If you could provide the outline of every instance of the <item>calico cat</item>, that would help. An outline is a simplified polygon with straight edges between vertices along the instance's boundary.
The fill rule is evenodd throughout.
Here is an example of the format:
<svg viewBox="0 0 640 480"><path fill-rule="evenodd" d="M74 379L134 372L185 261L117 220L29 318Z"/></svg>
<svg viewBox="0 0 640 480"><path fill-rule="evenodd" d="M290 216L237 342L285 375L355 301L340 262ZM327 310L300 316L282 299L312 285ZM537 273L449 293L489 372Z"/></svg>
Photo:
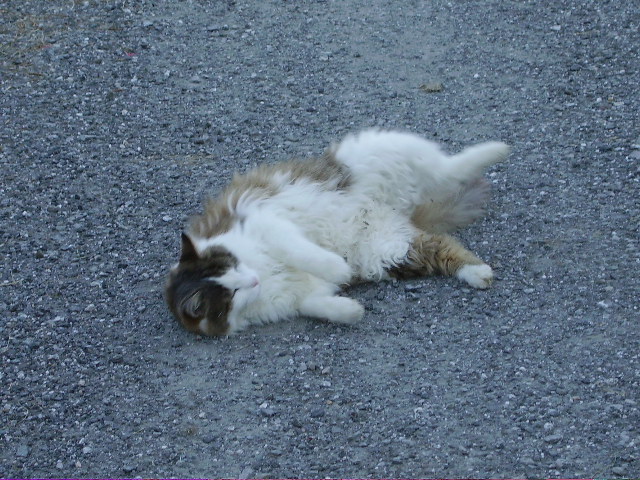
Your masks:
<svg viewBox="0 0 640 480"><path fill-rule="evenodd" d="M182 234L182 249L179 261L170 271L166 288L166 299L170 309L187 330L211 336L231 334L250 325L276 321L301 315L347 324L360 320L364 312L362 305L351 298L337 295L340 287L356 281L376 281L392 278L408 278L438 274L454 276L476 288L487 288L493 280L492 269L447 233L470 223L481 215L490 188L482 176L487 167L506 158L509 150L504 143L490 142L470 147L453 156L446 156L437 145L413 134L395 131L365 130L332 146L319 159L264 165L244 175L236 176L219 197L209 200L202 214L192 218L186 232Z"/></svg>

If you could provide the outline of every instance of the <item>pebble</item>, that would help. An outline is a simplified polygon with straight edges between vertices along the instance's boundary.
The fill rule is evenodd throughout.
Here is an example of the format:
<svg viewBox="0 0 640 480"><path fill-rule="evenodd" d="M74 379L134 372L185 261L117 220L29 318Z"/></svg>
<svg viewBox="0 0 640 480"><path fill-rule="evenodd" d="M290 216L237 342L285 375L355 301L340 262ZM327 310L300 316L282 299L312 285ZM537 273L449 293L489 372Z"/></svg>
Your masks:
<svg viewBox="0 0 640 480"><path fill-rule="evenodd" d="M202 436L202 441L207 444L209 444L215 441L217 437L215 435L211 434L206 434Z"/></svg>
<svg viewBox="0 0 640 480"><path fill-rule="evenodd" d="M240 473L238 477L240 479L247 479L251 477L254 470L250 467L245 467Z"/></svg>
<svg viewBox="0 0 640 480"><path fill-rule="evenodd" d="M425 286L421 283L408 283L404 285L404 290L407 292L419 292L423 290Z"/></svg>
<svg viewBox="0 0 640 480"><path fill-rule="evenodd" d="M20 445L17 447L16 454L19 457L27 457L30 451L29 447L26 445Z"/></svg>
<svg viewBox="0 0 640 480"><path fill-rule="evenodd" d="M542 439L547 443L549 443L553 444L558 442L562 440L562 436L558 434L554 434L546 436Z"/></svg>
<svg viewBox="0 0 640 480"><path fill-rule="evenodd" d="M313 418L320 418L325 416L326 412L324 409L320 408L315 408L310 411L310 416Z"/></svg>
<svg viewBox="0 0 640 480"><path fill-rule="evenodd" d="M275 410L269 407L264 407L266 408L260 408L259 411L262 416L267 418L275 416L276 414Z"/></svg>
<svg viewBox="0 0 640 480"><path fill-rule="evenodd" d="M427 93L437 93L443 91L444 87L442 83L440 82L429 82L431 83L427 83L420 85L419 89L424 92Z"/></svg>

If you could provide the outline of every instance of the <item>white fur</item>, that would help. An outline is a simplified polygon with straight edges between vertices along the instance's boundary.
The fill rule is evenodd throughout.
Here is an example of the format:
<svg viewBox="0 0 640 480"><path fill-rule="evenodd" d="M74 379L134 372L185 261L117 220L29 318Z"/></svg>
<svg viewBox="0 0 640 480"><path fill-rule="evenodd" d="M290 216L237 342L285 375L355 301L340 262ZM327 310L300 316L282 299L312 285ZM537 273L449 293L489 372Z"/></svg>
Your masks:
<svg viewBox="0 0 640 480"><path fill-rule="evenodd" d="M500 143L482 144L450 157L445 155L436 144L409 133L369 130L347 138L332 148L337 161L347 166L351 173L351 185L345 190L331 190L310 181L291 182L287 179L282 179L280 192L266 200L252 199L250 195L240 204L242 220L229 231L214 238L192 238L199 253L212 245L223 245L240 260L243 269L250 269L260 281L259 295L256 300L234 310L229 319L232 333L249 324L273 321L302 314L350 324L363 316L363 307L352 299L334 296L341 285L356 277L366 280L378 280L386 277L386 269L402 261L416 232L410 220L411 213L418 204L447 195L462 182L477 177L484 168L506 156L507 147ZM458 277L479 288L486 288L492 275L488 266L465 266L458 273Z"/></svg>
<svg viewBox="0 0 640 480"><path fill-rule="evenodd" d="M354 300L349 298L338 296L311 296L304 299L300 305L300 313L307 316L324 318L337 323L343 323L348 324L353 323L361 319L364 313L364 309L361 304Z"/></svg>
<svg viewBox="0 0 640 480"><path fill-rule="evenodd" d="M490 266L485 264L479 265L464 265L455 275L461 280L476 288L484 289L489 287L493 280L493 272Z"/></svg>
<svg viewBox="0 0 640 480"><path fill-rule="evenodd" d="M428 200L439 200L450 193L459 183L468 181L477 177L490 165L505 158L509 150L508 146L499 142L488 142L471 147L454 156L446 156L437 144L410 133L390 131L368 130L349 136L333 149L338 161L348 166L358 180L357 188L366 195L410 215L415 206Z"/></svg>
<svg viewBox="0 0 640 480"><path fill-rule="evenodd" d="M230 290L251 289L259 286L259 277L254 271L244 264L240 264L235 268L230 269L223 275L219 277L212 277L211 280L213 280Z"/></svg>

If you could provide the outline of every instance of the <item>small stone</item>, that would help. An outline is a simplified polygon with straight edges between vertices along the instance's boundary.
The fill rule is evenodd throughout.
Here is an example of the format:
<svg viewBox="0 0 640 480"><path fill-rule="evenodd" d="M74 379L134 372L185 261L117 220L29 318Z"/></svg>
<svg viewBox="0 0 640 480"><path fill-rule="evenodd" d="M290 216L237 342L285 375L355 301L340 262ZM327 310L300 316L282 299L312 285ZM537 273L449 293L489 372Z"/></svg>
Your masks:
<svg viewBox="0 0 640 480"><path fill-rule="evenodd" d="M19 457L23 457L23 458L28 456L29 452L30 451L28 446L26 445L19 445L17 448L16 455Z"/></svg>
<svg viewBox="0 0 640 480"><path fill-rule="evenodd" d="M251 477L254 470L250 467L245 467L240 473L238 478L241 479L247 479Z"/></svg>
<svg viewBox="0 0 640 480"><path fill-rule="evenodd" d="M557 434L553 434L545 437L542 439L547 443L556 443L562 440L562 436Z"/></svg>
<svg viewBox="0 0 640 480"><path fill-rule="evenodd" d="M405 284L404 288L406 292L418 292L422 290L423 289L423 285L419 283L407 283L409 284Z"/></svg>
<svg viewBox="0 0 640 480"><path fill-rule="evenodd" d="M420 85L419 89L424 92L427 93L437 93L442 91L443 89L443 84L440 82L429 82L431 83L427 83Z"/></svg>
<svg viewBox="0 0 640 480"><path fill-rule="evenodd" d="M612 468L612 472L617 475L625 475L626 471L623 467L618 466Z"/></svg>
<svg viewBox="0 0 640 480"><path fill-rule="evenodd" d="M166 215L162 217L162 220L165 222L170 222L172 219L173 218L168 215Z"/></svg>
<svg viewBox="0 0 640 480"><path fill-rule="evenodd" d="M84 446L86 447L83 447L82 452L84 454L90 454L92 452L92 448L88 446Z"/></svg>
<svg viewBox="0 0 640 480"><path fill-rule="evenodd" d="M56 468L60 470L62 470L64 467L64 465L62 461L60 460L59 459L56 463Z"/></svg>
<svg viewBox="0 0 640 480"><path fill-rule="evenodd" d="M266 408L260 408L259 411L262 416L265 417L269 418L275 416L276 414L275 410L269 407L264 407Z"/></svg>
<svg viewBox="0 0 640 480"><path fill-rule="evenodd" d="M216 440L216 436L211 434L206 434L202 437L202 441L207 444L209 444L215 441Z"/></svg>
<svg viewBox="0 0 640 480"><path fill-rule="evenodd" d="M134 466L130 464L127 464L123 466L122 470L126 473L131 473L135 470L135 466Z"/></svg>
<svg viewBox="0 0 640 480"><path fill-rule="evenodd" d="M326 413L324 409L320 408L317 408L312 410L311 409L310 416L314 418L319 418L324 417Z"/></svg>

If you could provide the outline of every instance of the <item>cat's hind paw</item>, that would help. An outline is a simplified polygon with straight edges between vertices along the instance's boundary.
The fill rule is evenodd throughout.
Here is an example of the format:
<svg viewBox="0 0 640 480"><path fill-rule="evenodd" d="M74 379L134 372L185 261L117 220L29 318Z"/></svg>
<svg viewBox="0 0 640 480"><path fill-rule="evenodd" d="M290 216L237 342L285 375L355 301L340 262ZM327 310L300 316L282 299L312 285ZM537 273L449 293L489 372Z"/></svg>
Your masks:
<svg viewBox="0 0 640 480"><path fill-rule="evenodd" d="M473 287L481 289L486 289L492 284L494 277L493 271L489 265L483 264L479 265L464 265L456 274L457 278L467 283Z"/></svg>

